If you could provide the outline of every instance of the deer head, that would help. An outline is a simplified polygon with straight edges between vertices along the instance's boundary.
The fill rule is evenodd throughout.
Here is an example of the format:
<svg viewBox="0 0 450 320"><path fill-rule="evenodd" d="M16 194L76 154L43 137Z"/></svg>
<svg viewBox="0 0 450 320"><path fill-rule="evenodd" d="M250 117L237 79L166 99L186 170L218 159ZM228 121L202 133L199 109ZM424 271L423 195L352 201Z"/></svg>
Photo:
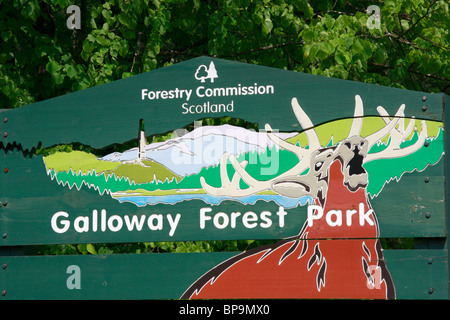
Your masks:
<svg viewBox="0 0 450 320"><path fill-rule="evenodd" d="M363 119L363 104L360 96L356 95L353 121L347 138L330 147L321 147L318 136L310 119L300 106L296 98L292 99L291 104L295 115L305 133L308 140L309 147L305 148L289 143L275 135L270 125L266 124L265 128L270 139L281 148L285 149L295 154L299 161L294 167L275 178L264 181L257 180L248 173L245 169L247 162L243 160L240 164L233 155L229 156L225 153L222 157L220 171L222 186L217 188L208 185L203 177L200 178L202 186L207 193L218 196L240 197L258 193L267 190L271 190L281 195L294 198L299 198L303 196L309 196L322 202L327 193L329 168L332 163L337 160L341 162L344 179L343 184L351 191L366 187L368 183L368 175L363 164L377 159L402 157L415 152L421 148L427 135L426 123L422 120L422 129L418 141L408 147L400 148L400 144L409 136L414 128L415 120L412 116L406 128L404 114L405 104L401 105L392 119L381 105L376 109L385 123L384 127L368 136L361 137L360 132ZM388 134L390 135L389 144L384 150L376 153L368 153L371 147ZM226 169L227 157L236 171L230 182ZM245 189L238 187L241 178L249 187ZM303 174L308 168L308 172Z"/></svg>

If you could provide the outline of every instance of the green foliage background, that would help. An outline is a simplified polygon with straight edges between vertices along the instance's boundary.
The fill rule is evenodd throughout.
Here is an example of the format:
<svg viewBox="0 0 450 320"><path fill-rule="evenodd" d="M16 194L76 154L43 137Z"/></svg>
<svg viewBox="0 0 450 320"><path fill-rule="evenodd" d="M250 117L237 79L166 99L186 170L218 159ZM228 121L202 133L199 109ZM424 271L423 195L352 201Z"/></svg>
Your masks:
<svg viewBox="0 0 450 320"><path fill-rule="evenodd" d="M275 1L261 0L166 0L39 0L0 0L0 108L14 108L113 81L203 55L350 80L427 92L443 92L450 94L449 4L446 0L364 1L342 0L320 0L316 1L298 0ZM153 243L109 246L101 245L84 245L46 248L59 253L79 252L83 253L124 252L147 252L204 251L233 249L242 250L255 243L249 241L244 243L226 242ZM67 29L66 22L70 15L65 10L71 5L78 5L81 10L81 29ZM380 7L380 28L369 28L367 22L374 17L366 10L371 4Z"/></svg>
<svg viewBox="0 0 450 320"><path fill-rule="evenodd" d="M13 108L138 74L198 56L205 55L309 73L428 92L449 92L450 64L448 28L450 24L448 2L444 0L368 1L324 0L315 1L297 0L283 1L253 0L216 1L186 0L113 0L105 1L91 0L0 0L0 108ZM65 11L73 3L81 8L81 29L68 30L66 22L70 15ZM380 28L368 28L367 21L371 16L366 10L369 5L377 5L380 9Z"/></svg>

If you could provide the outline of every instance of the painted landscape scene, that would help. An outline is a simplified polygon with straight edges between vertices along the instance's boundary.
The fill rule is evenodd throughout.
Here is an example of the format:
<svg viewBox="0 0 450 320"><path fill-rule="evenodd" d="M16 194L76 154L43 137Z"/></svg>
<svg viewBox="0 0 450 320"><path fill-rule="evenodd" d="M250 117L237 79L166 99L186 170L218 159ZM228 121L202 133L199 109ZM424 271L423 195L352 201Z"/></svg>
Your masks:
<svg viewBox="0 0 450 320"><path fill-rule="evenodd" d="M226 124L218 126L201 126L180 136L175 135L164 141L148 143L142 131L138 147L131 148L123 152L114 152L100 157L84 151L58 152L43 157L47 174L60 185L71 188L95 188L102 196L109 196L121 202L130 202L140 206L152 205L160 203L171 204L198 198L211 205L216 205L225 200L239 201L245 204L254 204L257 200L274 201L279 205L289 208L307 204L311 197L291 198L282 196L270 190L263 191L256 194L240 197L219 196L208 194L201 185L202 178L209 186L221 187L220 162L227 162L226 169L229 180L233 179L235 171L227 156L234 155L238 162L245 165L245 170L254 178L261 181L272 179L294 167L299 161L296 155L273 142L266 132L247 129ZM376 197L385 184L393 180L399 180L404 173L424 170L427 166L436 164L443 155L443 130L441 122L426 121L427 127L426 143L418 152L402 158L390 159L379 159L363 165L369 176L368 194L372 197ZM323 147L336 145L347 136L353 118L351 118L332 121L315 127L318 136ZM274 135L291 144L308 148L305 132L279 132ZM361 131L362 137L378 130L384 125L380 117L365 117ZM421 122L415 119L415 130L401 143L401 149L418 141ZM371 148L368 153L381 151L389 145L390 139L389 134ZM241 178L238 185L241 190L249 187ZM393 161L402 163L392 166Z"/></svg>

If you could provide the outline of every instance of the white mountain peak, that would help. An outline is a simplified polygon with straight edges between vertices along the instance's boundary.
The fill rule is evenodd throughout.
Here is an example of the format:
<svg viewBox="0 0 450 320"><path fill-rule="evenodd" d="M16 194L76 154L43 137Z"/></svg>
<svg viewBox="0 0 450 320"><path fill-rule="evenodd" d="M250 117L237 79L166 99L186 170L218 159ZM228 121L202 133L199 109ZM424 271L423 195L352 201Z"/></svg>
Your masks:
<svg viewBox="0 0 450 320"><path fill-rule="evenodd" d="M175 136L171 139L161 142L150 143L145 146L145 158L151 159L160 163L179 175L186 175L199 172L201 168L218 164L224 152L238 156L238 155L255 151L260 152L264 151L267 147L272 148L274 144L265 132L256 131L226 124L218 126L201 126L181 136ZM140 148L133 148L121 153L113 153L105 156L101 160L118 161L131 161L139 157ZM296 131L291 133L274 133L284 140L297 135Z"/></svg>

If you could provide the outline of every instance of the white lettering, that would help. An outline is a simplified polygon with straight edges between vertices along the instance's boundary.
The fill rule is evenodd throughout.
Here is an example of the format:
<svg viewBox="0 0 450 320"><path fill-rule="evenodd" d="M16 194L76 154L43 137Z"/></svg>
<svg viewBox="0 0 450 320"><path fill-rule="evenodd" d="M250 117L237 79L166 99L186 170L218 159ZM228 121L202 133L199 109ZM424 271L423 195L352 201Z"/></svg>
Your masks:
<svg viewBox="0 0 450 320"><path fill-rule="evenodd" d="M92 231L95 232L97 231L98 217L98 212L95 208L92 213Z"/></svg>
<svg viewBox="0 0 450 320"><path fill-rule="evenodd" d="M160 214L153 214L149 216L147 223L150 230L162 230L163 226L163 216ZM155 220L157 221L156 225L152 222Z"/></svg>
<svg viewBox="0 0 450 320"><path fill-rule="evenodd" d="M347 210L346 213L346 222L347 226L351 226L352 224L352 217L356 212L357 214L357 210Z"/></svg>
<svg viewBox="0 0 450 320"><path fill-rule="evenodd" d="M222 212L218 212L212 215L208 215L206 214L212 212L212 208L200 208L200 229L205 229L207 222L212 220L212 224L215 228L220 229L224 229L228 227L232 228L232 229L236 228L238 223L242 223L242 226L248 229L252 229L258 226L262 228L268 228L272 225L272 221L270 218L273 214L269 211L265 210L258 214L252 211L248 211L243 214L240 212L232 212L228 215L227 213ZM279 226L284 228L285 222L285 217L287 214L283 207L280 206L277 214L279 218ZM242 217L240 221L239 222L239 217Z"/></svg>
<svg viewBox="0 0 450 320"><path fill-rule="evenodd" d="M236 226L236 222L237 216L238 218L241 214L241 212L232 212L231 215L231 228L235 228Z"/></svg>
<svg viewBox="0 0 450 320"><path fill-rule="evenodd" d="M272 215L271 212L267 211L262 211L260 216L261 218L264 222L261 222L260 225L263 228L268 228L272 225L272 221L269 217ZM284 218L283 220L283 227L284 225ZM282 227L281 224L280 227Z"/></svg>
<svg viewBox="0 0 450 320"><path fill-rule="evenodd" d="M183 109L182 114L192 114L209 113L230 112L234 112L234 101L232 100L231 102L227 104L221 103L220 104L212 103L209 101L202 103L204 104L194 105L190 105L186 102L181 105L182 109Z"/></svg>
<svg viewBox="0 0 450 320"><path fill-rule="evenodd" d="M168 214L167 217L168 223L169 221L170 229L169 236L173 236L173 235L176 230L176 229L181 217L182 216L178 213L175 217L175 220L173 219L171 214Z"/></svg>
<svg viewBox="0 0 450 320"><path fill-rule="evenodd" d="M228 215L223 212L220 212L215 215L213 220L214 226L218 229L223 229L227 227L229 223L229 219ZM221 224L220 220L220 218L223 222Z"/></svg>
<svg viewBox="0 0 450 320"><path fill-rule="evenodd" d="M141 100L149 99L150 100L155 100L164 99L162 100L171 99L181 99L185 98L186 101L189 101L192 94L193 89L184 89L174 88L176 89L168 90L164 90L150 91L147 89L141 89Z"/></svg>
<svg viewBox="0 0 450 320"><path fill-rule="evenodd" d="M123 221L121 217L117 215L112 215L108 220L108 229L109 227L110 231L115 232L120 231L123 225ZM113 222L116 221L116 223Z"/></svg>
<svg viewBox="0 0 450 320"><path fill-rule="evenodd" d="M182 114L187 114L189 111L188 106L187 108L188 103L184 103L183 102L182 107L185 111L182 112Z"/></svg>
<svg viewBox="0 0 450 320"><path fill-rule="evenodd" d="M201 93L201 89L202 90L205 88L202 86L198 86L200 87L197 87L196 91L196 95L199 97L204 97L204 95L205 94Z"/></svg>
<svg viewBox="0 0 450 320"><path fill-rule="evenodd" d="M184 315L204 315L208 318L210 317L215 307L190 306L187 303L185 308L184 306L180 307L180 309L179 314Z"/></svg>
<svg viewBox="0 0 450 320"><path fill-rule="evenodd" d="M181 90L184 91L186 94L186 100L189 101L193 90L191 89L187 90Z"/></svg>
<svg viewBox="0 0 450 320"><path fill-rule="evenodd" d="M276 213L279 217L279 225L280 227L284 227L284 217L287 213L286 211L285 213L284 207L280 206L278 212Z"/></svg>
<svg viewBox="0 0 450 320"><path fill-rule="evenodd" d="M58 227L57 222L58 222L58 218L62 216L63 217L68 218L69 216L69 214L68 213L63 211L59 211L52 216L51 223L52 229L57 233L64 233L69 229L70 225L70 221L66 220L63 220L59 222L64 226L62 228Z"/></svg>
<svg viewBox="0 0 450 320"><path fill-rule="evenodd" d="M323 210L321 206L317 205L309 205L307 209L307 216L308 226L311 227L313 226L313 221L315 220L319 220L323 215ZM315 209L317 213L313 213L315 212Z"/></svg>
<svg viewBox="0 0 450 320"><path fill-rule="evenodd" d="M74 219L73 226L73 230L78 233L93 232L97 232L98 224L100 223L102 233L108 231L117 232L121 230L125 224L128 231L142 231L145 224L145 220L147 219L148 228L153 231L158 230L163 230L165 220L163 214L153 214L147 217L146 215L131 215L133 216L126 215L122 216L118 215L113 215L107 218L107 213L105 209L102 208L100 218L98 215L98 211L94 209L92 212L92 220L90 216L78 216ZM57 233L64 233L68 231L71 226L68 212L60 211L54 214L51 219L51 228ZM173 236L181 219L181 214L177 213L176 215L167 214L166 216L169 233L169 236Z"/></svg>
<svg viewBox="0 0 450 320"><path fill-rule="evenodd" d="M74 224L75 231L79 232L80 233L89 231L89 217L85 216L80 216L75 219ZM82 221L83 226L80 226L80 224Z"/></svg>
<svg viewBox="0 0 450 320"><path fill-rule="evenodd" d="M101 231L105 232L106 230L106 211L107 210L103 209L101 211Z"/></svg>
<svg viewBox="0 0 450 320"><path fill-rule="evenodd" d="M330 210L326 215L326 222L327 222L329 226L333 227L342 225L342 211L340 210ZM335 220L332 219L333 216L335 216Z"/></svg>
<svg viewBox="0 0 450 320"><path fill-rule="evenodd" d="M359 222L361 226L363 226L365 222L366 221L367 221L369 225L373 226L374 225L374 221L370 218L370 216L373 212L372 208L371 210L370 208L365 214L364 211L364 205L365 204L361 203L359 205Z"/></svg>
<svg viewBox="0 0 450 320"><path fill-rule="evenodd" d="M256 227L257 225L256 221L259 220L255 212L249 211L244 214L242 218L242 222L245 227L250 229Z"/></svg>
<svg viewBox="0 0 450 320"><path fill-rule="evenodd" d="M325 215L325 220L328 225L332 227L342 226L343 219L343 215L341 210L329 210ZM308 226L311 227L313 226L314 220L318 220L322 218L324 213L322 207L317 205L309 205L307 211L307 216ZM371 217L374 210L370 209L365 213L364 207L364 203L360 202L359 205L359 225L364 226L367 222L371 227L375 224ZM345 211L346 217L345 216L347 226L352 226L352 218L357 212L357 210L349 210L351 209Z"/></svg>
<svg viewBox="0 0 450 320"><path fill-rule="evenodd" d="M253 86L243 86L239 84L235 87L206 88L202 86L197 87L196 92L197 97L203 98L204 97L214 97L229 96L252 95L257 95L274 94L274 85L259 85L255 82Z"/></svg>
<svg viewBox="0 0 450 320"><path fill-rule="evenodd" d="M205 214L212 211L212 208L201 208L200 211L200 228L203 229L205 228L205 221L213 219L209 216L206 216Z"/></svg>
<svg viewBox="0 0 450 320"><path fill-rule="evenodd" d="M124 216L125 224L126 224L129 231L132 231L136 226L136 230L141 231L143 227L145 220L145 215L141 215L140 221L136 215L132 216L131 221L128 215L126 215Z"/></svg>
<svg viewBox="0 0 450 320"><path fill-rule="evenodd" d="M144 100L147 95L148 89L142 89L141 92L141 99Z"/></svg>
<svg viewBox="0 0 450 320"><path fill-rule="evenodd" d="M253 85L247 86L243 86L239 83L237 86L231 87L205 88L204 86L200 86L195 89L195 93L198 98L223 97L254 95L267 95L274 94L274 85L259 85L255 82ZM144 87L141 91L141 100L152 100L183 99L186 101L190 101L194 89L181 89L177 88L166 90L150 90ZM192 105L192 109L196 109L197 106L203 106L201 105ZM188 108L187 104L183 104L182 108ZM218 108L220 106L216 104L214 108Z"/></svg>

